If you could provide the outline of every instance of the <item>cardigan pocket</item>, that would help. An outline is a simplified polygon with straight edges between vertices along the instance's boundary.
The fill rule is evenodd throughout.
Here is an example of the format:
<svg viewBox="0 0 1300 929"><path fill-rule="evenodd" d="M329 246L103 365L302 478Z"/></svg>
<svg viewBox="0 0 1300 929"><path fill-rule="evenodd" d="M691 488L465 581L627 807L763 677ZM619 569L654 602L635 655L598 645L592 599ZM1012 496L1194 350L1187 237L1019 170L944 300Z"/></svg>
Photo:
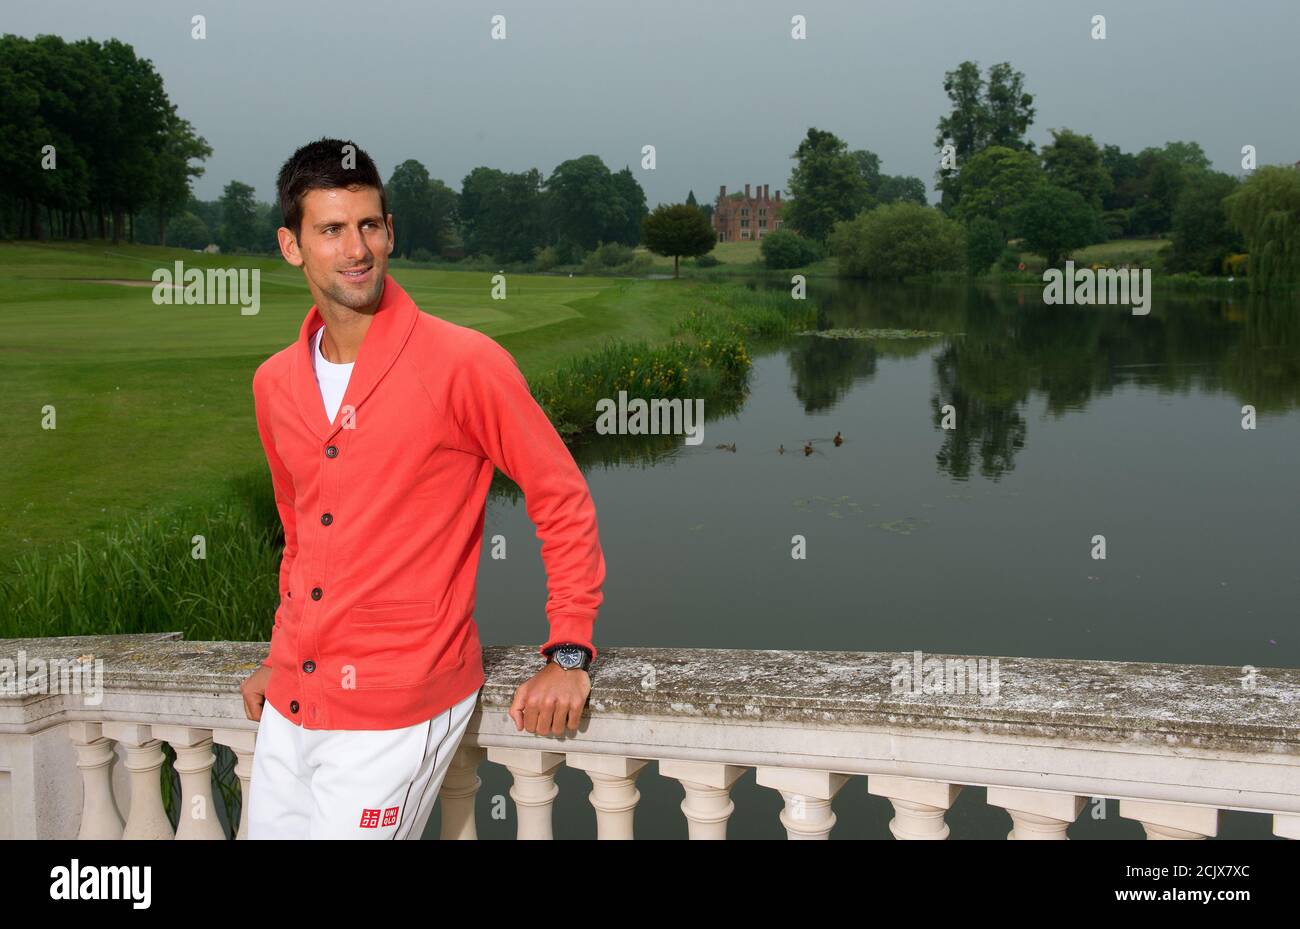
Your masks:
<svg viewBox="0 0 1300 929"><path fill-rule="evenodd" d="M407 686L423 682L431 676L451 668L461 657L446 639L446 630L439 627L439 601L433 600L373 601L353 607L346 616L350 634L337 635L324 645L326 664L337 664L341 670L351 667L352 686L359 690Z"/></svg>

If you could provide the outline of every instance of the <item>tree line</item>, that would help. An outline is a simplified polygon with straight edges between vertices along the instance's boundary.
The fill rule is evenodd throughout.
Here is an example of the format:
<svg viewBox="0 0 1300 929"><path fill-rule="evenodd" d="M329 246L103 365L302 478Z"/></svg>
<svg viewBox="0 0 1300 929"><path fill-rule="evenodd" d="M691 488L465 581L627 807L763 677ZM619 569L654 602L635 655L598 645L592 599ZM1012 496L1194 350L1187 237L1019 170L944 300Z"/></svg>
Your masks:
<svg viewBox="0 0 1300 929"><path fill-rule="evenodd" d="M793 155L796 161L789 183L793 201L785 214L787 235L765 236L764 251L778 257L777 267L816 255L820 247L837 256L845 273L871 277L894 278L962 267L980 274L1000 260L1014 268L1014 241L1056 266L1075 249L1119 237L1169 237L1170 245L1161 258L1164 271L1212 275L1250 272L1252 287L1300 280L1300 172L1290 166L1264 165L1243 180L1215 169L1198 142L1176 141L1130 153L1068 128L1050 129L1051 141L1039 151L1026 136L1035 116L1034 96L1025 89L1024 75L1004 61L982 72L969 60L946 74L943 85L952 109L938 120L936 188L941 197L937 210L918 204L870 203L865 194L870 182L863 155L832 133L811 127ZM788 244L796 234L812 242L811 252Z"/></svg>

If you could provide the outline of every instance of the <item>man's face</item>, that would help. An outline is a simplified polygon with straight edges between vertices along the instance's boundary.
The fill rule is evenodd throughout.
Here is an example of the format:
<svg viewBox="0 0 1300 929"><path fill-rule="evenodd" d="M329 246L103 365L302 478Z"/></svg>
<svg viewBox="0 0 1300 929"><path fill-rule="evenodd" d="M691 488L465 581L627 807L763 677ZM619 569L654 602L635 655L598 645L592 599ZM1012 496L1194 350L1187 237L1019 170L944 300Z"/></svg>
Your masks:
<svg viewBox="0 0 1300 929"><path fill-rule="evenodd" d="M301 233L296 242L290 230L282 227L278 232L282 254L289 263L303 269L317 306L328 303L364 312L375 310L382 295L388 257L394 246L392 216L383 216L379 191L371 186L352 189L340 188L310 190L303 196Z"/></svg>

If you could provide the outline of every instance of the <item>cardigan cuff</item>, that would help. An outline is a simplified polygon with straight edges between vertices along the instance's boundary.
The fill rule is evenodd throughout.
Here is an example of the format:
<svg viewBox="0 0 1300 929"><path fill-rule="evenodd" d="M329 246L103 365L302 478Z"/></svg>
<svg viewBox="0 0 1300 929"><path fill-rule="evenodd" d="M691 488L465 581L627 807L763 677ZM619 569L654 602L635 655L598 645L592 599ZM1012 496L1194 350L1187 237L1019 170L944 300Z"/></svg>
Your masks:
<svg viewBox="0 0 1300 929"><path fill-rule="evenodd" d="M584 614L565 613L550 617L550 638L538 648L539 654L545 656L545 650L555 645L566 643L580 645L589 649L593 662L597 655L597 650L592 641L592 633L595 617Z"/></svg>

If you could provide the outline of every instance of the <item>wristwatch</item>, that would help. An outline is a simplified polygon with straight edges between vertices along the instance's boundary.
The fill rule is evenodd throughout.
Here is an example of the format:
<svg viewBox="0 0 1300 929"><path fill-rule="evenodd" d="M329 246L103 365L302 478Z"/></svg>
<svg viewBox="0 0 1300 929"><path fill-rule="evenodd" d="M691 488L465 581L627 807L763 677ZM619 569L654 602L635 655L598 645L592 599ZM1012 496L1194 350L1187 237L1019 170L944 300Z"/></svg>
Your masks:
<svg viewBox="0 0 1300 929"><path fill-rule="evenodd" d="M549 662L553 661L565 670L580 669L586 671L589 667L592 660L591 651L586 647L570 643L561 643L546 649L545 653Z"/></svg>

